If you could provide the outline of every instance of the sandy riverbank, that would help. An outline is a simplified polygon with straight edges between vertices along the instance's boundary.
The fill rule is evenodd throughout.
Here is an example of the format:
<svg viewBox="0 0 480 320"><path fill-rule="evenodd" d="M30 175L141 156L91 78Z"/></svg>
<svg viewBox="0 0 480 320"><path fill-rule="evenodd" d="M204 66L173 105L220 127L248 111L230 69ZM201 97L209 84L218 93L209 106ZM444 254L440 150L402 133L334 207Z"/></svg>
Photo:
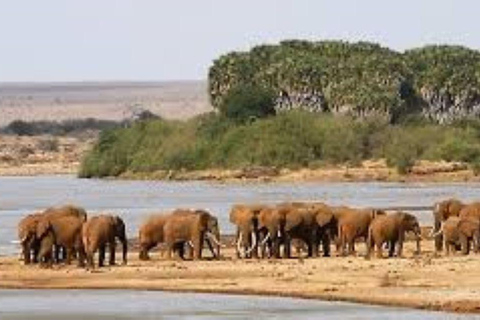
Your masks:
<svg viewBox="0 0 480 320"><path fill-rule="evenodd" d="M234 170L222 169L213 169L193 171L160 171L145 173L134 173L128 172L121 175L119 179L152 180L170 180L181 181L204 180L226 182L342 182L368 182L373 181L396 182L479 182L480 178L466 165L461 163L444 162L418 161L409 174L399 175L395 168L389 168L383 159L372 161L365 161L357 167L329 166L314 169L310 168L290 169L260 168L251 168Z"/></svg>
<svg viewBox="0 0 480 320"><path fill-rule="evenodd" d="M51 269L43 269L36 266L23 266L16 257L0 257L0 288L28 288L47 289L60 288L161 290L191 292L206 292L284 296L315 299L345 301L392 306L400 306L432 310L480 313L480 278L477 273L480 268L480 257L475 255L448 257L434 257L432 241L424 241L423 246L424 251L421 257L413 257L413 243L406 244L405 259L376 259L366 260L362 257L341 257L310 259L270 260L237 260L231 248L224 251L225 257L220 261L165 261L158 254L154 254L151 261L139 261L133 251L129 256L130 260L127 266L108 267L90 272L71 266L62 266ZM363 244L358 249L363 252Z"/></svg>

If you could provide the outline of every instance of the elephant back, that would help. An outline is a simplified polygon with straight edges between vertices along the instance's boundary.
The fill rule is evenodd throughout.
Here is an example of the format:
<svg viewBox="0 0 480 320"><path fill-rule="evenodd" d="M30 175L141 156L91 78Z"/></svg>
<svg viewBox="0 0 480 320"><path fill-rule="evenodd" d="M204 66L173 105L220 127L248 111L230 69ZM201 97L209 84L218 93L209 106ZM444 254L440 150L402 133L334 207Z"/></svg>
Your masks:
<svg viewBox="0 0 480 320"><path fill-rule="evenodd" d="M85 221L87 220L87 214L85 210L83 208L71 205L64 205L66 206L57 207L53 207L49 208L44 211L44 215L51 219L53 219L66 216L73 216Z"/></svg>
<svg viewBox="0 0 480 320"><path fill-rule="evenodd" d="M140 243L153 241L156 242L163 242L163 230L164 226L168 219L170 215L169 213L160 213L162 214L157 214L149 216L142 224L139 229L139 239Z"/></svg>
<svg viewBox="0 0 480 320"><path fill-rule="evenodd" d="M458 215L461 218L466 218L470 217L473 218L480 219L480 203L478 202L477 202L465 206L461 209Z"/></svg>

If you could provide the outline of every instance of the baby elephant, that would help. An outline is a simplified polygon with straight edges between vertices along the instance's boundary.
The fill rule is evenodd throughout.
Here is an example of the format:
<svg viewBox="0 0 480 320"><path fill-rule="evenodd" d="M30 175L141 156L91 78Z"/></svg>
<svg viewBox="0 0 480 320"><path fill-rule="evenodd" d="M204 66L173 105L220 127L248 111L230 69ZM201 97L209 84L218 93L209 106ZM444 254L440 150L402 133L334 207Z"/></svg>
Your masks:
<svg viewBox="0 0 480 320"><path fill-rule="evenodd" d="M83 225L82 234L82 239L87 258L87 267L94 268L94 256L96 251L99 250L99 268L104 265L106 246L108 245L110 251L109 262L110 266L115 264L115 258L116 238L118 238L122 244L123 260L123 264L127 264L127 241L124 221L117 216L107 215L99 215L88 219L86 223Z"/></svg>
<svg viewBox="0 0 480 320"><path fill-rule="evenodd" d="M374 245L378 249L376 254L378 258L383 258L382 247L386 242L389 246L389 257L394 257L396 245L397 247L396 257L402 257L403 244L406 232L411 231L415 233L416 237L417 253L420 253L420 238L421 230L417 218L411 214L403 212L397 212L390 214L377 216L372 222L369 229L367 244L367 258L370 258Z"/></svg>
<svg viewBox="0 0 480 320"><path fill-rule="evenodd" d="M459 245L461 248L462 254L466 255L470 252L471 242L473 242L474 252L478 254L480 243L480 220L473 217L466 217L462 218L458 217L449 217L441 226L440 231L435 234L435 236L443 234L444 245L446 249L446 253L448 256L453 248L454 253Z"/></svg>

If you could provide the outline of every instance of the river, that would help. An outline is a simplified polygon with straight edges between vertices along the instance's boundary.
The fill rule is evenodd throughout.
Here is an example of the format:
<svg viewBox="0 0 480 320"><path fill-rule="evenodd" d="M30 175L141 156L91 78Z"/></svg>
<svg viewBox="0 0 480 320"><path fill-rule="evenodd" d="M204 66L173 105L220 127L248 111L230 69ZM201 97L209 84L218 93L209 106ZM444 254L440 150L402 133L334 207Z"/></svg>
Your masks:
<svg viewBox="0 0 480 320"><path fill-rule="evenodd" d="M478 199L480 184L368 183L268 183L228 184L212 182L170 182L148 181L83 180L70 176L41 176L37 177L0 177L0 255L18 254L19 249L14 242L16 238L16 225L21 217L28 213L51 206L71 203L85 207L89 213L109 212L121 215L127 223L129 236L134 237L139 224L149 213L176 208L204 208L219 216L222 233L232 233L232 227L228 221L228 210L233 203L273 203L295 200L319 200L335 205L341 204L362 207L431 206L435 201L454 196L467 201ZM94 290L45 290L0 290L0 319L36 319L41 320L72 319L187 319L402 319L459 319L476 317L397 308L389 308L343 303L283 298L137 291ZM426 211L415 211L422 224L431 224L431 213Z"/></svg>
<svg viewBox="0 0 480 320"><path fill-rule="evenodd" d="M410 309L369 306L349 303L270 297L177 293L119 290L71 290L67 291L57 290L40 291L36 290L0 290L0 320L18 320L22 319L37 320L81 320L85 319L106 320L123 320L184 319L294 319L298 320L317 319L329 320L412 319L424 320L435 319L453 320L458 319L480 319L480 316L462 315L414 310Z"/></svg>
<svg viewBox="0 0 480 320"><path fill-rule="evenodd" d="M384 183L380 182L350 183L251 183L243 184L239 183L229 184L214 182L178 182L78 179L73 176L39 176L37 177L0 177L0 255L10 255L18 251L17 246L11 242L16 239L16 226L21 217L29 213L52 206L70 203L85 207L90 214L101 212L110 212L122 216L126 222L129 237L134 237L142 220L151 213L174 208L206 208L219 217L220 225L223 233L233 233L233 228L228 219L228 212L233 203L273 203L296 200L321 200L333 205L348 205L362 207L430 206L436 201L454 196L469 201L480 198L480 184L466 183L443 184L433 183ZM432 224L431 213L427 211L414 211L422 224Z"/></svg>

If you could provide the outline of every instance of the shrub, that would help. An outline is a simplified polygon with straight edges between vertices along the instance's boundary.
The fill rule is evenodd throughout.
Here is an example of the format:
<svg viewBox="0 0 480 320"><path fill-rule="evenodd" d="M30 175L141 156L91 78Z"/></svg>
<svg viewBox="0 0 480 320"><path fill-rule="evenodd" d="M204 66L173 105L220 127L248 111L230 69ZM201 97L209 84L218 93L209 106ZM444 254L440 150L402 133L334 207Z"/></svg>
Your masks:
<svg viewBox="0 0 480 320"><path fill-rule="evenodd" d="M273 91L265 89L261 87L252 85L244 85L242 86L238 86L232 89L226 96L220 108L220 113L229 119L242 123L252 119L263 118L267 116L275 114L275 96Z"/></svg>

